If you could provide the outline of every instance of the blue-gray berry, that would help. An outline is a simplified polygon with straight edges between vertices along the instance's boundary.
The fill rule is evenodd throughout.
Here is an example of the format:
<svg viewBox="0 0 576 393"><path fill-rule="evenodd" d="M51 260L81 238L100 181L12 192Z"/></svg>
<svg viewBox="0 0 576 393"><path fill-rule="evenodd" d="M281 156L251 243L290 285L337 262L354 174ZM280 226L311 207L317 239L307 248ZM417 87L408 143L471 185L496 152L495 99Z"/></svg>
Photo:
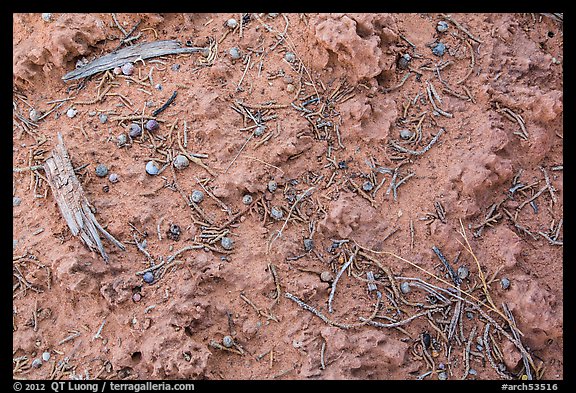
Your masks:
<svg viewBox="0 0 576 393"><path fill-rule="evenodd" d="M223 346L227 348L231 348L233 345L234 341L232 337L230 336L224 336L222 342L223 342Z"/></svg>
<svg viewBox="0 0 576 393"><path fill-rule="evenodd" d="M400 286L400 290L405 294L409 293L411 289L409 283L407 282L402 282Z"/></svg>
<svg viewBox="0 0 576 393"><path fill-rule="evenodd" d="M196 190L194 190L191 195L191 198L194 203L200 203L204 199L204 195L202 191Z"/></svg>
<svg viewBox="0 0 576 393"><path fill-rule="evenodd" d="M440 42L436 44L432 49L433 54L440 57L443 56L446 49L446 45L441 42Z"/></svg>
<svg viewBox="0 0 576 393"><path fill-rule="evenodd" d="M449 27L447 22L443 21L439 21L437 25L437 31L439 32L443 32L447 31Z"/></svg>
<svg viewBox="0 0 576 393"><path fill-rule="evenodd" d="M402 129L399 134L401 139L406 140L410 139L413 135L413 132L408 129Z"/></svg>
<svg viewBox="0 0 576 393"><path fill-rule="evenodd" d="M276 181L272 180L270 180L267 187L270 192L275 192L278 186Z"/></svg>
<svg viewBox="0 0 576 393"><path fill-rule="evenodd" d="M35 368L40 368L42 365L42 361L40 359L36 358L32 363L32 367Z"/></svg>
<svg viewBox="0 0 576 393"><path fill-rule="evenodd" d="M241 58L241 56L240 49L237 47L232 47L229 51L230 56L233 60L237 60Z"/></svg>
<svg viewBox="0 0 576 393"><path fill-rule="evenodd" d="M158 174L160 169L155 161L149 161L146 165L146 167L145 168L147 173L151 175L156 175Z"/></svg>
<svg viewBox="0 0 576 393"><path fill-rule="evenodd" d="M230 237L223 237L221 240L221 246L226 250L231 250L233 247L234 242L233 241Z"/></svg>
<svg viewBox="0 0 576 393"><path fill-rule="evenodd" d="M284 58L287 62L292 63L296 60L296 56L293 52L287 51L285 54Z"/></svg>
<svg viewBox="0 0 576 393"><path fill-rule="evenodd" d="M173 164L175 168L180 170L185 168L189 166L189 161L187 157L181 154L176 156L173 162Z"/></svg>
<svg viewBox="0 0 576 393"><path fill-rule="evenodd" d="M303 241L305 251L307 252L311 251L314 247L314 244L313 239L307 238L306 237Z"/></svg>
<svg viewBox="0 0 576 393"><path fill-rule="evenodd" d="M271 209L271 213L270 214L273 219L277 220L281 220L283 216L283 212L280 208L276 207L272 207Z"/></svg>
<svg viewBox="0 0 576 393"><path fill-rule="evenodd" d="M501 279L501 287L505 290L507 290L508 289L510 285L510 281L509 279L504 277L504 278Z"/></svg>
<svg viewBox="0 0 576 393"><path fill-rule="evenodd" d="M159 124L156 120L152 119L148 120L145 126L148 131L154 131L158 129L159 128Z"/></svg>
<svg viewBox="0 0 576 393"><path fill-rule="evenodd" d="M256 136L260 136L264 134L266 127L264 125L260 125L258 126L257 126L254 132L255 137Z"/></svg>
<svg viewBox="0 0 576 393"><path fill-rule="evenodd" d="M135 138L141 135L142 134L142 130L140 126L141 125L135 124L137 123L133 123L129 126L128 131L131 138Z"/></svg>
<svg viewBox="0 0 576 393"><path fill-rule="evenodd" d="M117 138L117 146L120 147L124 146L127 142L127 136L124 134L119 134Z"/></svg>
<svg viewBox="0 0 576 393"><path fill-rule="evenodd" d="M109 177L109 181L112 183L117 183L119 180L118 175L115 173L111 173Z"/></svg>
<svg viewBox="0 0 576 393"><path fill-rule="evenodd" d="M42 360L45 362L49 361L51 356L50 353L51 352L44 352L42 355Z"/></svg>
<svg viewBox="0 0 576 393"><path fill-rule="evenodd" d="M249 194L245 194L247 195L244 195L242 200L243 204L248 205L250 205L253 201L253 199L251 195Z"/></svg>
<svg viewBox="0 0 576 393"><path fill-rule="evenodd" d="M98 177L103 177L107 176L108 172L108 168L103 164L100 164L95 168L95 172Z"/></svg>
<svg viewBox="0 0 576 393"><path fill-rule="evenodd" d="M368 192L372 190L374 186L373 187L373 183L369 181L365 181L362 185L362 187L363 191Z"/></svg>
<svg viewBox="0 0 576 393"><path fill-rule="evenodd" d="M19 206L21 202L21 198L20 198L16 196L14 196L13 199L13 207Z"/></svg>
<svg viewBox="0 0 576 393"><path fill-rule="evenodd" d="M108 116L106 114L102 113L99 116L99 120L101 124L103 124L107 122Z"/></svg>
<svg viewBox="0 0 576 393"><path fill-rule="evenodd" d="M145 272L143 276L143 280L147 283L150 284L154 282L154 277L153 273L149 272Z"/></svg>
<svg viewBox="0 0 576 393"><path fill-rule="evenodd" d="M123 74L128 76L133 74L134 70L134 65L131 63L125 63L121 68Z"/></svg>

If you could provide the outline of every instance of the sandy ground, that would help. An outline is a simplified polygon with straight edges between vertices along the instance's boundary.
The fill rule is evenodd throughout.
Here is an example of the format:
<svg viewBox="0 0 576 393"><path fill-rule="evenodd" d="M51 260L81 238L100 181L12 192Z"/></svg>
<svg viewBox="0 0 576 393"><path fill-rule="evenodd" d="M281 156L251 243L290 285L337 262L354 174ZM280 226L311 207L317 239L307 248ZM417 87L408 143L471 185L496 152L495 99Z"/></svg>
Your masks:
<svg viewBox="0 0 576 393"><path fill-rule="evenodd" d="M125 252L102 240L111 260L107 264L70 232L41 170L13 172L13 377L47 379L476 379L563 378L563 277L562 273L563 201L563 22L535 14L244 14L202 14L134 14L116 14L117 25L110 14L15 14L13 21L13 74L14 86L13 167L41 166L62 134L75 168L83 188L100 223L127 247ZM165 39L210 49L203 53L167 56L135 62L132 77L101 72L86 80L62 81L62 75L119 47ZM119 148L118 138L132 123L120 118L133 115L141 125L176 91L176 100L158 115L159 129L130 139ZM171 169L172 158L185 151L203 158L183 169ZM95 175L98 163L118 175L118 183ZM147 175L144 165L153 158L163 170L158 176ZM205 192L203 201L190 208L189 197L194 189ZM155 281L147 284L140 273L151 266ZM221 247L222 235L234 241L230 252ZM446 259L455 277L435 253L434 246ZM225 335L233 339L231 348L222 347ZM233 30L225 25L231 17L238 22ZM442 57L438 55L438 41L446 45ZM135 244L145 240L147 256ZM239 59L231 58L232 47L239 48ZM446 21L447 31L436 30L440 21ZM268 191L269 180L277 183L275 192ZM252 204L243 204L245 194L252 195ZM32 363L47 352L51 358ZM120 42L139 23L126 43Z"/></svg>

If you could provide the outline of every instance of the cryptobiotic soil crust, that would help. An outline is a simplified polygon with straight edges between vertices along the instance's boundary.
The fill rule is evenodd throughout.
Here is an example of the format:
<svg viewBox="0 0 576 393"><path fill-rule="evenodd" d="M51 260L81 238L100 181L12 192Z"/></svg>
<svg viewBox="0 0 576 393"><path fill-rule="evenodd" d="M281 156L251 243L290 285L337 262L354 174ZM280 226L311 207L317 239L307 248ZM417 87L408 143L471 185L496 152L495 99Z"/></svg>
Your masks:
<svg viewBox="0 0 576 393"><path fill-rule="evenodd" d="M13 376L18 378L171 379L444 379L563 378L563 170L563 21L543 14L116 14L14 14L13 25L13 167L23 169L13 173ZM70 233L41 169L24 169L44 163L57 143L61 133L84 191L100 223L127 248L124 252L103 238L109 264ZM131 77L110 72L64 83L61 76L120 47L171 39L206 51L137 61ZM134 122L142 124L177 91L177 97L157 117L160 129L131 138L119 148L118 137ZM171 160L183 151L201 158L184 169L171 169ZM99 163L118 176L117 183L95 174ZM153 177L144 171L149 159L165 170ZM188 199L194 190L204 191L204 200L195 206ZM147 284L140 273L152 266L153 282ZM221 247L223 235L233 240L231 251ZM233 337L232 347L223 347L223 336ZM253 197L251 205L242 204L246 193ZM269 181L277 182L276 191L267 190ZM50 359L32 363L48 351Z"/></svg>

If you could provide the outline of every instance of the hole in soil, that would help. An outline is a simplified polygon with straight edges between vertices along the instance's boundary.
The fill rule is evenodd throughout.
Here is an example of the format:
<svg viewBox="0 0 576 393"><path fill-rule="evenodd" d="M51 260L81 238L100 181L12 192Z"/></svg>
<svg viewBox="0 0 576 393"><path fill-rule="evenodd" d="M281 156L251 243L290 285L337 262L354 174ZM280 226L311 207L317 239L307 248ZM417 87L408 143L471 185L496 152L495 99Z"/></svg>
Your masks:
<svg viewBox="0 0 576 393"><path fill-rule="evenodd" d="M549 31L547 34L549 38L553 38L555 34L553 33L555 32Z"/></svg>
<svg viewBox="0 0 576 393"><path fill-rule="evenodd" d="M186 335L190 337L192 337L193 333L191 328L189 327L191 326L186 326L184 330Z"/></svg>
<svg viewBox="0 0 576 393"><path fill-rule="evenodd" d="M136 363L140 362L142 356L141 352L137 351L137 352L132 353L131 356L132 361L134 361Z"/></svg>

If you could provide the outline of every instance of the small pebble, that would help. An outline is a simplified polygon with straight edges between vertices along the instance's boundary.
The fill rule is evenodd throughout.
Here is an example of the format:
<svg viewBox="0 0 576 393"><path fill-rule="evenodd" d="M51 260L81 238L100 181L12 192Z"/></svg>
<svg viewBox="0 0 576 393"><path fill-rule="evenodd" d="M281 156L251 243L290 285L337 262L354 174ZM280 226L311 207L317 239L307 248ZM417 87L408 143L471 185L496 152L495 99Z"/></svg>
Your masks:
<svg viewBox="0 0 576 393"><path fill-rule="evenodd" d="M99 120L101 124L103 124L107 122L108 116L106 114L102 113L99 116Z"/></svg>
<svg viewBox="0 0 576 393"><path fill-rule="evenodd" d="M42 365L42 361L40 359L36 358L32 363L32 367L35 368L40 368Z"/></svg>
<svg viewBox="0 0 576 393"><path fill-rule="evenodd" d="M120 147L124 146L127 142L127 136L124 134L119 134L117 138L117 146Z"/></svg>
<svg viewBox="0 0 576 393"><path fill-rule="evenodd" d="M128 132L131 138L135 138L141 135L142 134L142 130L140 126L141 125L135 124L137 123L133 123L129 126L128 131Z"/></svg>
<svg viewBox="0 0 576 393"><path fill-rule="evenodd" d="M151 108L155 106L155 105L154 101L150 100L151 101L147 101L145 105L147 106L145 107Z"/></svg>
<svg viewBox="0 0 576 393"><path fill-rule="evenodd" d="M313 239L307 238L306 237L303 241L305 251L308 252L314 249L314 244Z"/></svg>
<svg viewBox="0 0 576 393"><path fill-rule="evenodd" d="M191 195L191 198L194 203L200 203L204 199L204 195L202 191L196 190L194 190Z"/></svg>
<svg viewBox="0 0 576 393"><path fill-rule="evenodd" d="M446 49L446 45L440 42L439 43L435 45L432 49L433 54L440 57L443 56Z"/></svg>
<svg viewBox="0 0 576 393"><path fill-rule="evenodd" d="M401 292L405 294L409 293L411 289L409 283L407 282L402 282L400 286L400 288Z"/></svg>
<svg viewBox="0 0 576 393"><path fill-rule="evenodd" d="M372 190L374 186L373 186L372 182L368 181L365 181L362 185L362 190L368 192Z"/></svg>
<svg viewBox="0 0 576 393"><path fill-rule="evenodd" d="M158 174L160 169L155 161L148 161L145 168L146 172L150 175L156 175Z"/></svg>
<svg viewBox="0 0 576 393"><path fill-rule="evenodd" d="M233 346L233 342L234 342L232 337L230 336L224 336L222 342L223 342L223 346L227 348L231 348Z"/></svg>
<svg viewBox="0 0 576 393"><path fill-rule="evenodd" d="M145 126L148 131L154 131L158 129L159 128L159 124L156 120L152 119L151 119L147 121Z"/></svg>
<svg viewBox="0 0 576 393"><path fill-rule="evenodd" d="M398 61L398 68L403 69L407 69L412 58L411 57L409 54L405 54L399 58Z"/></svg>
<svg viewBox="0 0 576 393"><path fill-rule="evenodd" d="M181 154L176 156L173 162L173 164L175 168L181 170L189 166L189 161L187 157Z"/></svg>
<svg viewBox="0 0 576 393"><path fill-rule="evenodd" d="M132 299L134 302L138 302L140 301L142 296L141 295L141 294L137 292L132 295Z"/></svg>
<svg viewBox="0 0 576 393"><path fill-rule="evenodd" d="M36 122L39 121L40 117L41 117L39 113L35 109L31 109L29 113L29 117L32 122Z"/></svg>
<svg viewBox="0 0 576 393"><path fill-rule="evenodd" d="M155 87L157 90L162 90L162 85L160 84L156 84Z"/></svg>
<svg viewBox="0 0 576 393"><path fill-rule="evenodd" d="M474 369L470 369L469 372L470 375L477 375L477 371Z"/></svg>
<svg viewBox="0 0 576 393"><path fill-rule="evenodd" d="M329 271L323 271L320 275L320 280L323 282L332 282L334 278L333 273Z"/></svg>
<svg viewBox="0 0 576 393"><path fill-rule="evenodd" d="M275 18L280 14L278 13L268 13L268 16L271 18Z"/></svg>
<svg viewBox="0 0 576 393"><path fill-rule="evenodd" d="M296 60L296 56L293 52L287 51L285 54L284 58L287 62L292 63Z"/></svg>
<svg viewBox="0 0 576 393"><path fill-rule="evenodd" d="M276 220L281 220L283 216L283 212L280 208L274 207L272 207L271 210L271 217Z"/></svg>
<svg viewBox="0 0 576 393"><path fill-rule="evenodd" d="M49 361L51 356L50 353L51 352L44 352L42 355L42 359L44 362L48 362Z"/></svg>
<svg viewBox="0 0 576 393"><path fill-rule="evenodd" d="M272 193L276 191L278 187L277 182L273 180L270 180L268 183L267 187L270 192Z"/></svg>
<svg viewBox="0 0 576 393"><path fill-rule="evenodd" d="M98 164L96 168L95 167L95 172L98 177L103 177L107 176L108 172L108 168L103 164Z"/></svg>
<svg viewBox="0 0 576 393"><path fill-rule="evenodd" d="M467 278L469 274L469 270L468 268L464 266L460 266L457 271L457 274L459 278L463 280Z"/></svg>
<svg viewBox="0 0 576 393"><path fill-rule="evenodd" d="M109 181L112 183L117 183L119 180L118 175L115 173L111 173L109 177Z"/></svg>
<svg viewBox="0 0 576 393"><path fill-rule="evenodd" d="M447 22L443 21L439 21L437 25L437 31L439 32L443 32L447 31L449 27Z"/></svg>
<svg viewBox="0 0 576 393"><path fill-rule="evenodd" d="M286 86L286 91L290 93L294 92L295 88L293 84L292 85L291 83Z"/></svg>
<svg viewBox="0 0 576 393"><path fill-rule="evenodd" d="M221 240L221 246L226 250L230 250L232 249L234 244L233 240L229 237L223 237Z"/></svg>
<svg viewBox="0 0 576 393"><path fill-rule="evenodd" d="M243 204L248 205L250 205L253 201L253 197L249 194L245 194L247 195L244 195L242 200Z"/></svg>
<svg viewBox="0 0 576 393"><path fill-rule="evenodd" d="M226 24L228 28L233 29L238 25L237 19L231 18L227 20Z"/></svg>
<svg viewBox="0 0 576 393"><path fill-rule="evenodd" d="M447 376L446 372L440 372L438 375L438 379L441 380L447 380Z"/></svg>
<svg viewBox="0 0 576 393"><path fill-rule="evenodd" d="M407 129L402 129L399 134L401 139L406 140L410 139L413 135L413 132Z"/></svg>
<svg viewBox="0 0 576 393"><path fill-rule="evenodd" d="M237 47L232 47L229 51L230 56L233 60L237 60L241 58L241 56L240 49Z"/></svg>
<svg viewBox="0 0 576 393"><path fill-rule="evenodd" d="M262 125L258 125L260 126L257 126L254 132L255 137L256 136L260 136L264 134L266 127Z"/></svg>
<svg viewBox="0 0 576 393"><path fill-rule="evenodd" d="M52 14L50 13L42 13L41 15L42 19L46 22L50 22L51 20Z"/></svg>
<svg viewBox="0 0 576 393"><path fill-rule="evenodd" d="M507 278L502 278L501 281L501 285L502 289L507 290L509 288L510 284L510 280Z"/></svg>
<svg viewBox="0 0 576 393"><path fill-rule="evenodd" d="M145 274L144 272L143 279L144 281L149 284L153 283L154 279L154 276L152 272L146 272Z"/></svg>
<svg viewBox="0 0 576 393"><path fill-rule="evenodd" d="M119 66L118 66L113 69L113 73L116 75L118 75L122 74L122 68Z"/></svg>
<svg viewBox="0 0 576 393"><path fill-rule="evenodd" d="M13 199L13 207L19 206L21 203L21 198L20 198L16 196L14 196Z"/></svg>
<svg viewBox="0 0 576 393"><path fill-rule="evenodd" d="M180 64L176 63L177 64L173 64L171 67L171 70L174 71L178 71L180 68L181 67Z"/></svg>
<svg viewBox="0 0 576 393"><path fill-rule="evenodd" d="M89 111L88 114L88 116L93 117L98 113L95 111Z"/></svg>
<svg viewBox="0 0 576 393"><path fill-rule="evenodd" d="M290 75L286 75L283 77L283 81L288 84L293 84L294 82L294 78Z"/></svg>
<svg viewBox="0 0 576 393"><path fill-rule="evenodd" d="M125 63L121 68L122 74L129 76L133 74L134 70L134 65L131 63Z"/></svg>
<svg viewBox="0 0 576 393"><path fill-rule="evenodd" d="M71 109L68 109L66 113L67 117L71 118L75 117L76 113L77 115L77 110L73 108L69 108Z"/></svg>

